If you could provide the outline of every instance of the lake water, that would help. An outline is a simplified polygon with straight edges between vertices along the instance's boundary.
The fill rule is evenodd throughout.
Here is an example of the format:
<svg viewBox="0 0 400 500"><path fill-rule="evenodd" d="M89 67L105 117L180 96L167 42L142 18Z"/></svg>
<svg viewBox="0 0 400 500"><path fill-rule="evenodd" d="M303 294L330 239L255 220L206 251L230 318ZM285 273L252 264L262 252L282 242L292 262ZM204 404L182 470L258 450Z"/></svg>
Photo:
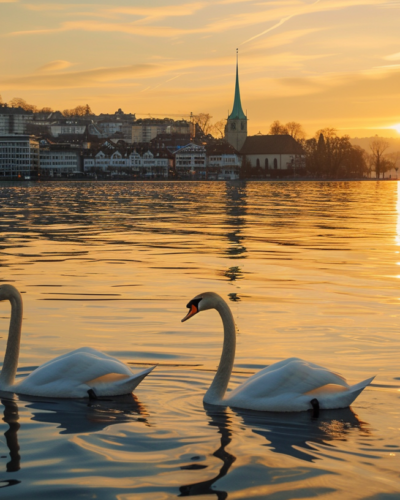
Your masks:
<svg viewBox="0 0 400 500"><path fill-rule="evenodd" d="M0 185L0 281L14 284L24 295L24 320L18 376L25 376L41 363L80 346L92 346L131 364L133 372L155 364L159 365L139 386L132 397L111 398L107 401L37 399L1 393L0 458L0 498L58 499L83 498L130 500L164 500L193 495L201 499L393 499L400 499L400 185L396 182L369 182L127 183L53 183ZM236 359L230 387L234 387L260 368L293 355L341 372L351 384L376 374L373 384L364 390L349 410L322 411L317 419L310 413L276 414L203 406L202 399L218 365L222 344L222 327L216 311L205 312L182 324L187 302L202 291L215 291L229 301L238 329ZM2 360L8 330L10 304L0 303L0 356Z"/></svg>

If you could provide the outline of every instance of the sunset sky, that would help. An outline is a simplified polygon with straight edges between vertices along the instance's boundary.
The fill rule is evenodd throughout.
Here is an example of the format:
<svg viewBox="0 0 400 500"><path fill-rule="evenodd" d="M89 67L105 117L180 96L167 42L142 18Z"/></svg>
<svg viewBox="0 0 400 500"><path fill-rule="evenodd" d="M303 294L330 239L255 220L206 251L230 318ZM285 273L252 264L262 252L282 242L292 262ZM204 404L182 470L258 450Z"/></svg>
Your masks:
<svg viewBox="0 0 400 500"><path fill-rule="evenodd" d="M250 134L267 133L272 120L301 122L310 137L319 128L334 127L353 136L368 136L380 129L392 129L391 135L400 136L400 0L278 0L198 0L147 0L87 1L83 3L0 0L0 94L5 101L17 96L39 106L49 106L61 110L88 103L94 112L115 112L119 107L140 117L186 116L190 113L210 112L216 121L226 117L233 104L236 46L240 55L240 81L243 109L248 112Z"/></svg>

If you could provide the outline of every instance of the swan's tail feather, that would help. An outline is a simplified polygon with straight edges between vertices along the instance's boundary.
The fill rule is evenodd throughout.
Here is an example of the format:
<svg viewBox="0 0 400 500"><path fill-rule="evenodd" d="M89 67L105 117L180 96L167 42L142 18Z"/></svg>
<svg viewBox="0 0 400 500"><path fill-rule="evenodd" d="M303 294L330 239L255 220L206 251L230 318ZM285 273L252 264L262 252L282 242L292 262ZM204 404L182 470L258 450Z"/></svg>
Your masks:
<svg viewBox="0 0 400 500"><path fill-rule="evenodd" d="M108 384L101 384L97 387L93 387L97 396L113 396L130 394L155 367L154 366L136 374L124 379L118 380Z"/></svg>
<svg viewBox="0 0 400 500"><path fill-rule="evenodd" d="M364 389L374 380L375 376L372 377L352 386L346 391L336 394L332 397L322 398L321 409L331 409L344 408L350 406L353 402Z"/></svg>

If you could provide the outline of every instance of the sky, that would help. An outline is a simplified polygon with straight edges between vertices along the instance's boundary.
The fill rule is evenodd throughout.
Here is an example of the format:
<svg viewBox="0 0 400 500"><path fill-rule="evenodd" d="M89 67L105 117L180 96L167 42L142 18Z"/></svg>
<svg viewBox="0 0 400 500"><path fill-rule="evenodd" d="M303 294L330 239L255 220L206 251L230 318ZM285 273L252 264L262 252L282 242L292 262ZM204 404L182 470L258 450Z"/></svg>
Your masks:
<svg viewBox="0 0 400 500"><path fill-rule="evenodd" d="M62 110L88 103L94 112L115 112L118 108L141 116L187 118L190 113L210 113L215 121L226 118L233 104L237 47L239 50L239 68L242 105L249 118L249 134L267 133L273 120L296 121L302 124L310 138L320 128L333 127L356 138L375 134L400 137L400 0L197 0L113 0L86 1L82 3L0 0L0 94L5 102L14 97L21 97L30 103Z"/></svg>

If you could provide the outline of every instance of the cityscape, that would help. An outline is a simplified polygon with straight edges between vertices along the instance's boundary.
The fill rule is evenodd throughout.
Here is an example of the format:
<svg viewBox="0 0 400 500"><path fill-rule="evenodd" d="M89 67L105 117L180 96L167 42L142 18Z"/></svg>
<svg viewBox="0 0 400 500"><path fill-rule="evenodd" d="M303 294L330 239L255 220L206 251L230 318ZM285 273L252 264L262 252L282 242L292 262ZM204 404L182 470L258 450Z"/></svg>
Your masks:
<svg viewBox="0 0 400 500"><path fill-rule="evenodd" d="M209 113L190 114L188 118L136 118L135 114L125 113L119 108L114 114L95 115L88 105L62 112L44 108L40 110L20 99L14 99L10 105L0 102L0 180L47 180L66 178L164 180L168 179L201 180L275 179L344 179L383 178L396 179L400 164L400 140L392 146L386 138L370 138L365 149L350 140L348 136L339 137L333 127L316 131L315 138L307 139L300 123L288 122L285 126L277 120L271 124L269 135L258 134L248 137L248 119L242 108L239 81L239 68L237 62L233 107L226 120L213 124Z"/></svg>

